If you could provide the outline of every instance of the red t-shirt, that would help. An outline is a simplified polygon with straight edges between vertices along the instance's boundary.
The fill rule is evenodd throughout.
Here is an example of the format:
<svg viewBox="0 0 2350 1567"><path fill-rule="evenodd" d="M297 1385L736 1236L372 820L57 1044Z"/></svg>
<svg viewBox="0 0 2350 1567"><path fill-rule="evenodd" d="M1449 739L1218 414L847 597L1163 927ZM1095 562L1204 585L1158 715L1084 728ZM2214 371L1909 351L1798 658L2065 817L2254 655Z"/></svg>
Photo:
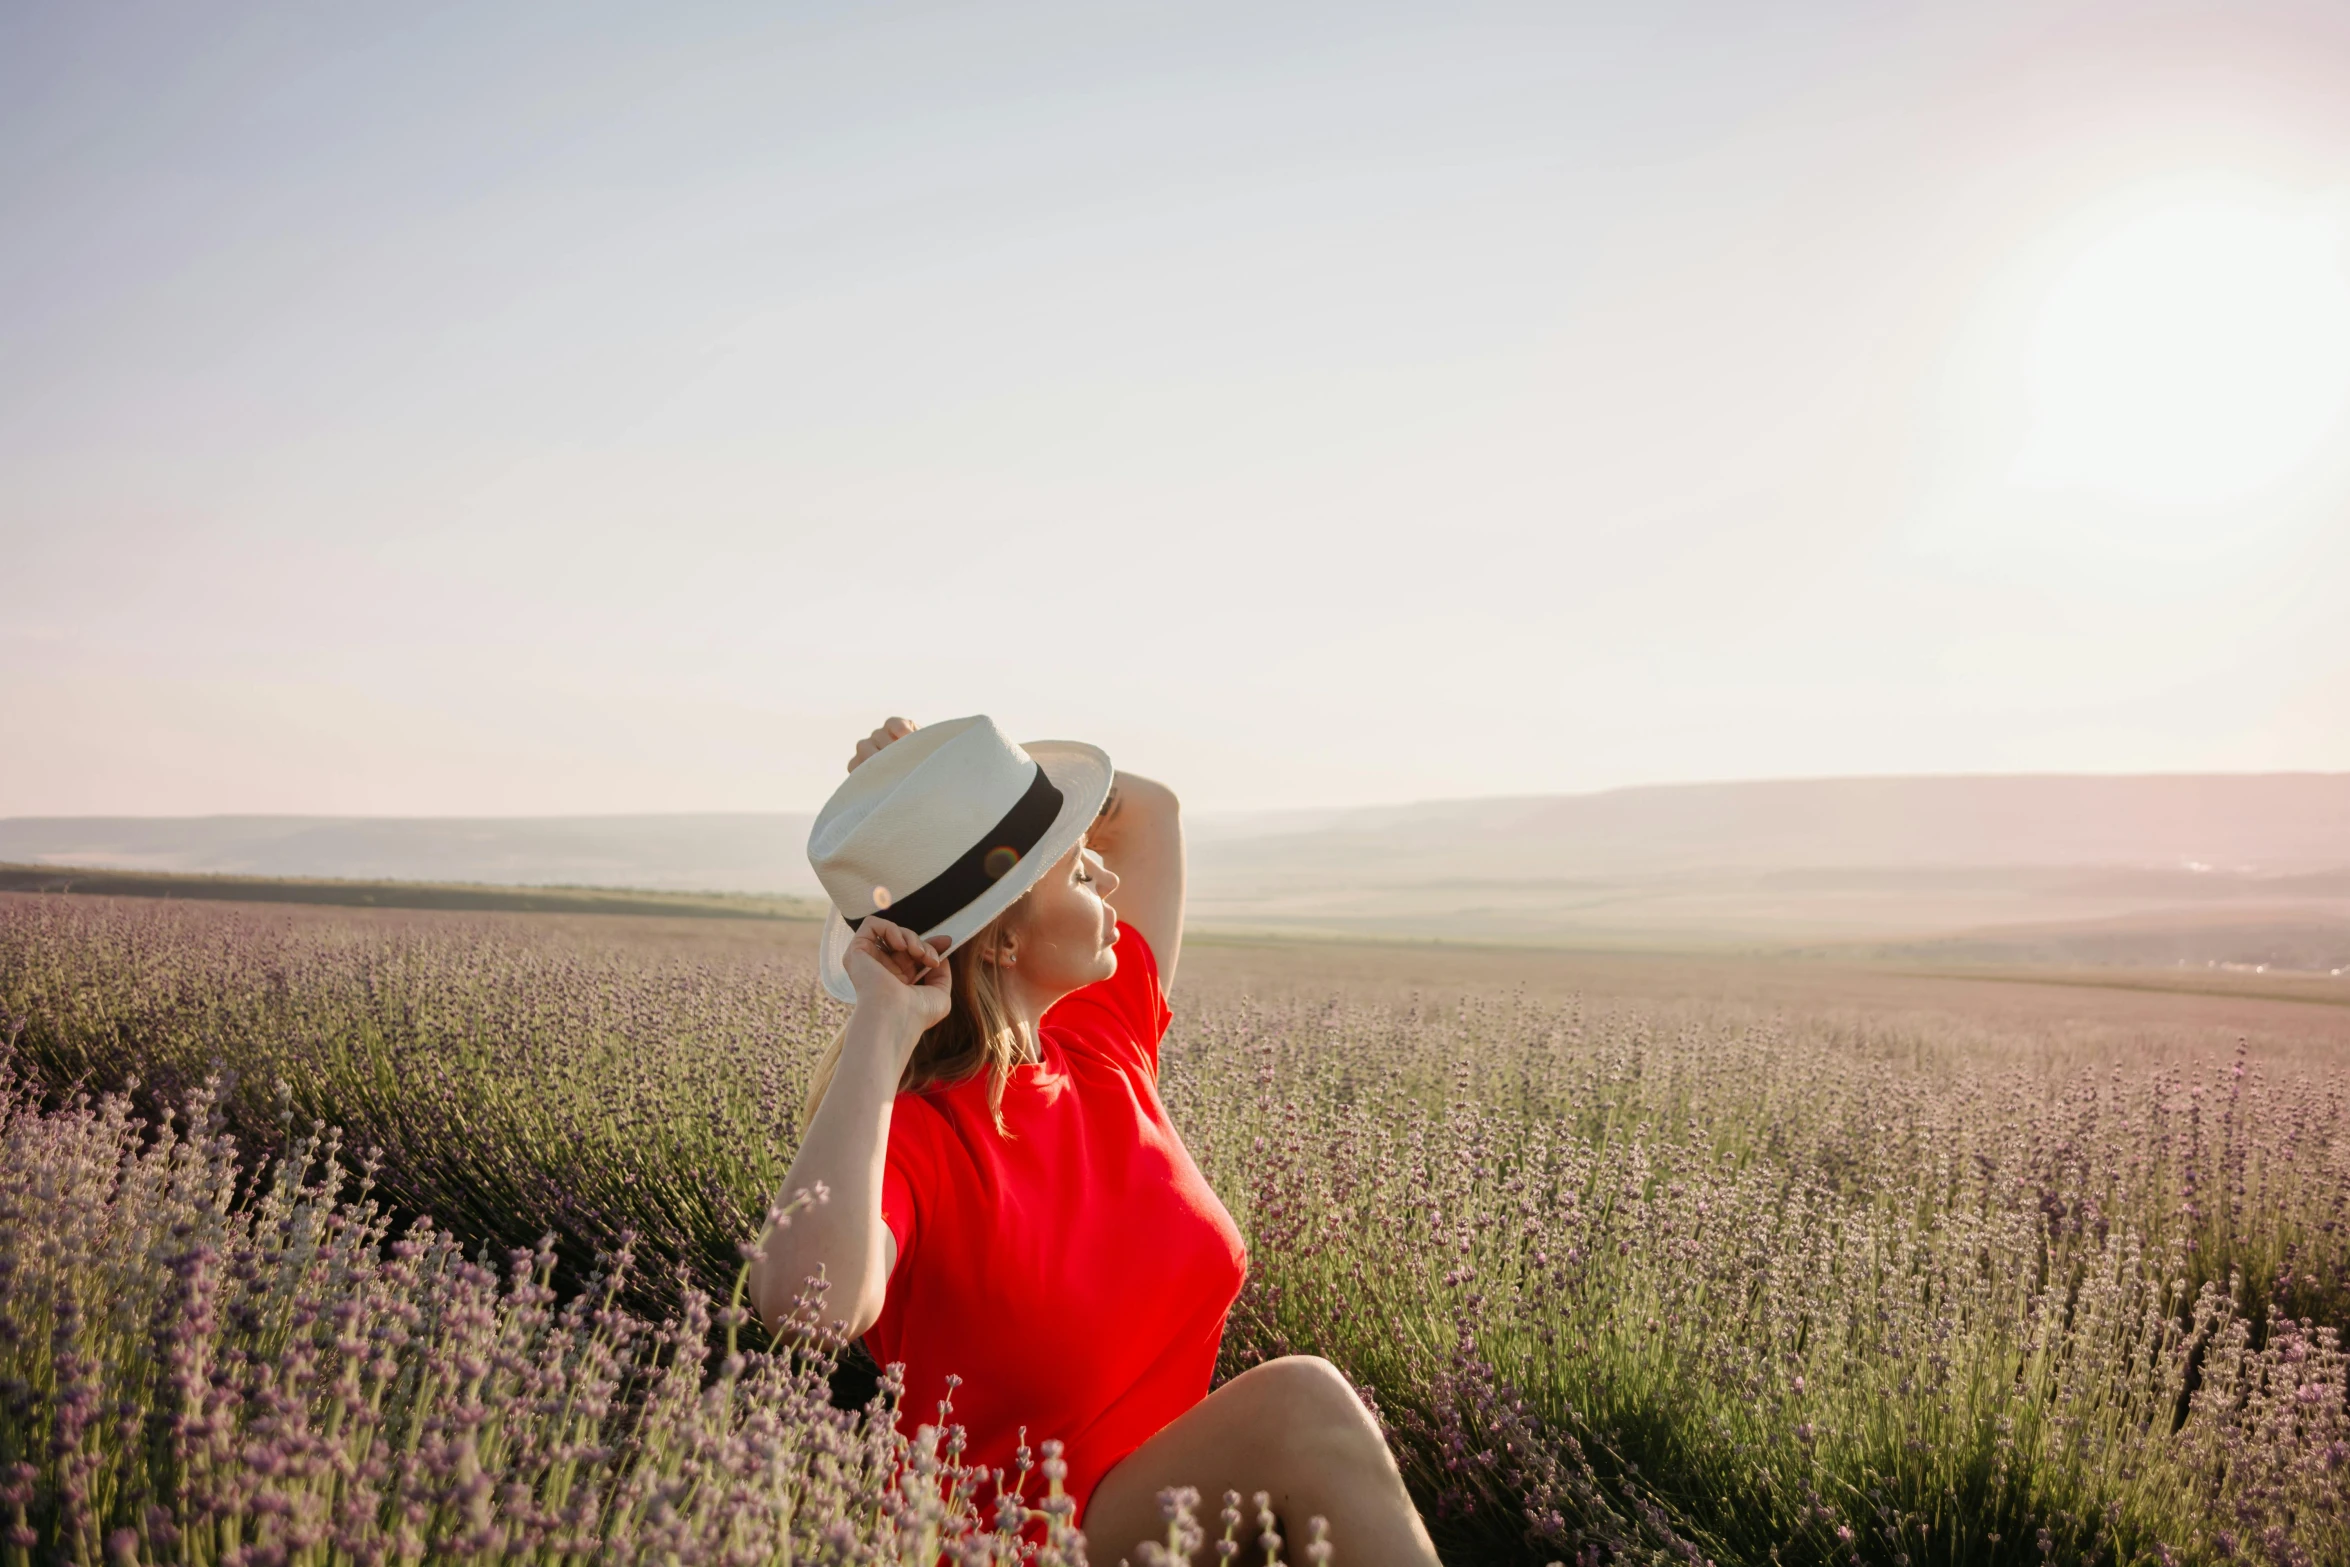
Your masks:
<svg viewBox="0 0 2350 1567"><path fill-rule="evenodd" d="M952 1416L967 1432L966 1464L1012 1470L1022 1427L1032 1447L1060 1438L1080 1516L1101 1475L1207 1393L1227 1312L1243 1281L1247 1258L1239 1232L1170 1124L1155 1088L1158 1044L1171 1018L1151 949L1137 930L1119 923L1116 974L1064 997L1040 1021L1041 1064L1013 1068L1001 1105L1009 1138L992 1124L985 1074L945 1088L897 1095L891 1122L881 1209L899 1249L882 1312L864 1340L878 1361L906 1365L901 1428L935 1422L949 1372L961 1375ZM1027 1491L1032 1505L1043 1493L1033 1473Z"/></svg>

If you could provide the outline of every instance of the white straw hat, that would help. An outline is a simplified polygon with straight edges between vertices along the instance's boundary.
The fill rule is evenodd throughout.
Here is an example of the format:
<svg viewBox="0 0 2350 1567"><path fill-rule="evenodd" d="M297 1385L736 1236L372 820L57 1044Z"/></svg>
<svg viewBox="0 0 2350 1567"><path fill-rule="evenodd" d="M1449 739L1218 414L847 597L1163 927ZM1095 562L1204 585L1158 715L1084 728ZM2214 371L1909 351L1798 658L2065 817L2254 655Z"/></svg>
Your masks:
<svg viewBox="0 0 2350 1567"><path fill-rule="evenodd" d="M1016 746L983 714L931 724L895 741L853 770L814 819L808 846L810 863L832 900L820 949L819 971L827 992L847 1003L857 998L842 963L857 924L876 912L927 937L945 933L952 949L979 931L1030 887L1075 844L1097 816L1115 775L1108 756L1098 748L1074 741L1042 741Z"/></svg>

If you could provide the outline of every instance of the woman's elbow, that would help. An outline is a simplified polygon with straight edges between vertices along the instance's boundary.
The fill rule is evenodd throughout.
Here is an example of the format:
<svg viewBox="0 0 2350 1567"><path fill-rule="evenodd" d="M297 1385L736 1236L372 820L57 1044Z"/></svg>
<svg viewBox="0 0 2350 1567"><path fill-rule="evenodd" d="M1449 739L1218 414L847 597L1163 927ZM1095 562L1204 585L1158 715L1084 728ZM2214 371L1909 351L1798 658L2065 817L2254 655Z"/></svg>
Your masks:
<svg viewBox="0 0 2350 1567"><path fill-rule="evenodd" d="M754 1268L749 1284L750 1303L760 1323L770 1335L782 1334L798 1325L809 1313L808 1307L816 1293L811 1287L821 1282L821 1264L806 1268L792 1250L779 1244L779 1237L770 1236Z"/></svg>
<svg viewBox="0 0 2350 1567"><path fill-rule="evenodd" d="M1174 791L1164 783L1141 776L1120 773L1117 785L1122 801L1137 809L1172 818L1180 815L1180 802Z"/></svg>
<svg viewBox="0 0 2350 1567"><path fill-rule="evenodd" d="M779 1314L762 1313L759 1320L770 1340L785 1345L798 1346L828 1338L841 1346L859 1339L878 1321L879 1309L861 1310L847 1317L797 1310L788 1306Z"/></svg>
<svg viewBox="0 0 2350 1567"><path fill-rule="evenodd" d="M860 1337L878 1319L882 1303L874 1291L857 1280L844 1289L822 1262L769 1255L754 1272L750 1286L751 1305L768 1334L803 1342L825 1327L834 1327L845 1341Z"/></svg>

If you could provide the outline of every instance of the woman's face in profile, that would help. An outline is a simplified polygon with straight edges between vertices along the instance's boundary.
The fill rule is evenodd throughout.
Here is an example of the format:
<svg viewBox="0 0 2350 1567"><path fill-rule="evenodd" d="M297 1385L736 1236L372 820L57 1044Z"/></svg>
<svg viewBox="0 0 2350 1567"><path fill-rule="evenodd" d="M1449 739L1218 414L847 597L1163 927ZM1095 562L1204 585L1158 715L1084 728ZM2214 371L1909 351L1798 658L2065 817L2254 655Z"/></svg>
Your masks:
<svg viewBox="0 0 2350 1567"><path fill-rule="evenodd" d="M1117 876L1082 841L1061 858L1025 896L1016 944L1016 976L1031 992L1056 997L1115 974L1116 911L1108 900L1119 884Z"/></svg>

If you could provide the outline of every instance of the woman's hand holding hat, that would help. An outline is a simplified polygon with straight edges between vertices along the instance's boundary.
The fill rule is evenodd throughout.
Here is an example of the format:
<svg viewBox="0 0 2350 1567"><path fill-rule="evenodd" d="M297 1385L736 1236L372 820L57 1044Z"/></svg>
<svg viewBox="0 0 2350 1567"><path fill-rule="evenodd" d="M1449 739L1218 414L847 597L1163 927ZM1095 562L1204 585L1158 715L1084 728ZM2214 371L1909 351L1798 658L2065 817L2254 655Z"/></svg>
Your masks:
<svg viewBox="0 0 2350 1567"><path fill-rule="evenodd" d="M869 1004L906 1007L917 1026L915 1036L947 1017L951 995L952 971L942 951L948 940L942 934L926 942L911 931L875 914L862 921L844 956L843 965L857 993L859 1007Z"/></svg>

